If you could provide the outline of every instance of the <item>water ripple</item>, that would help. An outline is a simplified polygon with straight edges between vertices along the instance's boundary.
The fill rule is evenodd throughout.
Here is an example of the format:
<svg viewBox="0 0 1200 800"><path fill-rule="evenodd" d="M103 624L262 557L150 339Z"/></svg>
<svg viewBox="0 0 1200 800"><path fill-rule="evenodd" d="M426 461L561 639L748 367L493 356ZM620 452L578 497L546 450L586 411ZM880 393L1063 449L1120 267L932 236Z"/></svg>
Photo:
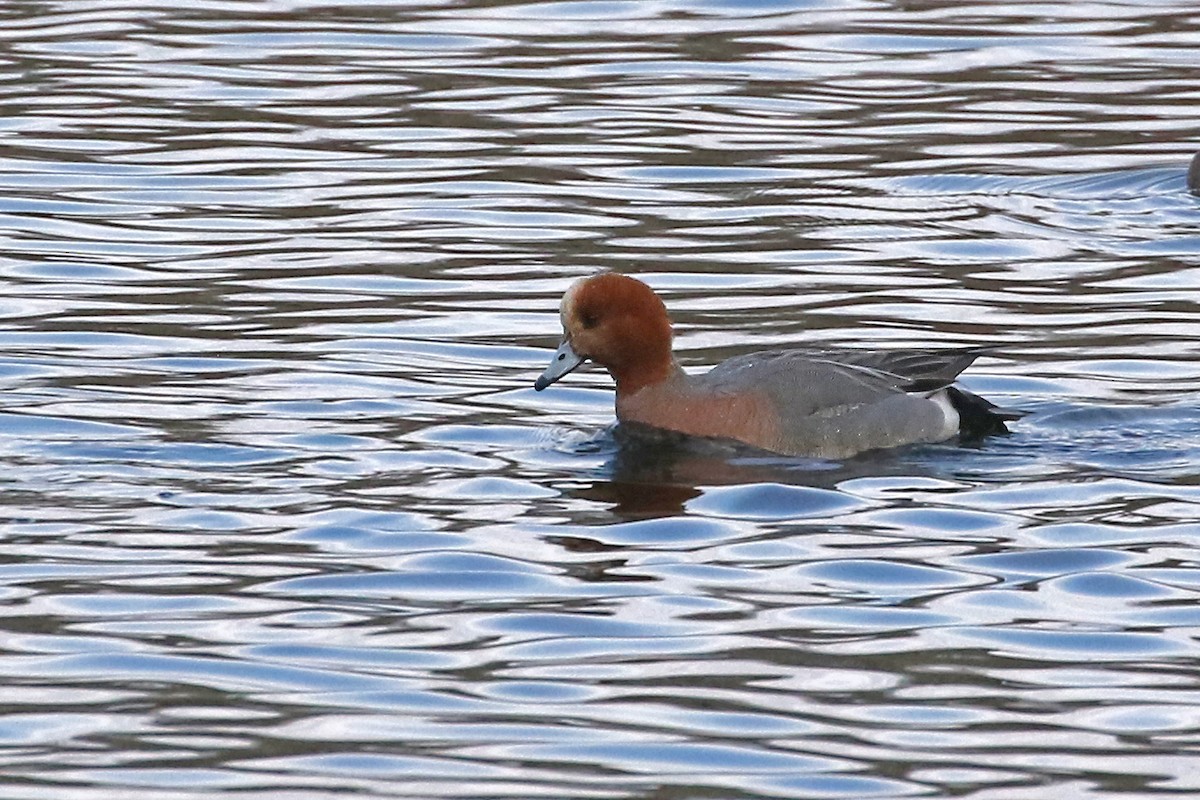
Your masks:
<svg viewBox="0 0 1200 800"><path fill-rule="evenodd" d="M4 6L0 132L0 433L5 711L0 716L5 798L199 798L230 790L251 797L631 797L1177 796L1199 792L1194 765L1200 370L1194 365L1200 209L1184 177L1195 148L1195 9L1184 3L884 6L832 0L247 5L145 1ZM531 385L559 334L558 299L570 281L600 268L637 272L665 296L687 370L758 348L798 345L991 346L963 383L999 403L1031 411L1006 438L915 447L838 462L781 458L720 443L681 442L614 424L610 378L594 369L538 394Z"/></svg>

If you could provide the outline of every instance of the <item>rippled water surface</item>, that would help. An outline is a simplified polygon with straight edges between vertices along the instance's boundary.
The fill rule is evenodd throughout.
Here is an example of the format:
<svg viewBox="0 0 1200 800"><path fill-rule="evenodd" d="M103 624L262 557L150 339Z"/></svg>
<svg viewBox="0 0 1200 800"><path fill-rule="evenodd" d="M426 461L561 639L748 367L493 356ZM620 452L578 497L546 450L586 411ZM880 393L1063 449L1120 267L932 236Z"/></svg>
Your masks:
<svg viewBox="0 0 1200 800"><path fill-rule="evenodd" d="M1185 191L1186 164L1200 145L1200 16L1194 2L902 3L857 0L369 3L60 1L0 5L0 575L0 794L7 798L817 798L968 797L980 800L1189 797L1200 794L1200 201ZM598 370L577 373L541 394L531 388L558 338L557 298L573 278L606 268L638 274L661 292L674 315L680 359L691 369L769 345L996 346L963 381L992 400L1032 412L1005 438L907 448L838 463L788 459L699 443L664 443L613 426L611 381Z"/></svg>

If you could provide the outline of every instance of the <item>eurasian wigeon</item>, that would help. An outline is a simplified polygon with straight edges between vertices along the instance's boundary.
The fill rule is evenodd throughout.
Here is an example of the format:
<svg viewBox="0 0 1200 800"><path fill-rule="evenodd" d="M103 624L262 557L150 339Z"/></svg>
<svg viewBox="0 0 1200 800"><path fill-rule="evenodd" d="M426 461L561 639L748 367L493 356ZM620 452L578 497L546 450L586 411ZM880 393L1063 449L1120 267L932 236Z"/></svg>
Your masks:
<svg viewBox="0 0 1200 800"><path fill-rule="evenodd" d="M672 352L672 329L664 303L645 283L622 274L604 273L575 282L563 297L560 309L564 335L550 364L534 385L540 391L590 360L606 368L616 381L616 415L623 422L634 422L696 436L733 439L779 454L840 459L871 449L1007 432L1004 422L1021 417L1021 412L1005 411L951 383L981 352L977 349L930 352L911 350L887 351L773 350L727 359L704 374L690 375L680 367Z"/></svg>

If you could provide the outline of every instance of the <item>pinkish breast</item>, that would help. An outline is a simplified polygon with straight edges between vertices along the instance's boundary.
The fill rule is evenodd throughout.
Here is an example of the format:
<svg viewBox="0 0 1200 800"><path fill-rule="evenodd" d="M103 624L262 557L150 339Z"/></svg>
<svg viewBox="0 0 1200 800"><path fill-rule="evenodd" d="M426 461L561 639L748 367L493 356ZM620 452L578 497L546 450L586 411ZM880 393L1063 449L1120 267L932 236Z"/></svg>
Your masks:
<svg viewBox="0 0 1200 800"><path fill-rule="evenodd" d="M633 393L618 393L616 403L617 416L619 420L640 423L692 435L735 439L766 449L777 449L780 440L781 426L778 414L765 396L754 392L716 393L698 391L688 383L686 375L681 375L676 379L644 387Z"/></svg>

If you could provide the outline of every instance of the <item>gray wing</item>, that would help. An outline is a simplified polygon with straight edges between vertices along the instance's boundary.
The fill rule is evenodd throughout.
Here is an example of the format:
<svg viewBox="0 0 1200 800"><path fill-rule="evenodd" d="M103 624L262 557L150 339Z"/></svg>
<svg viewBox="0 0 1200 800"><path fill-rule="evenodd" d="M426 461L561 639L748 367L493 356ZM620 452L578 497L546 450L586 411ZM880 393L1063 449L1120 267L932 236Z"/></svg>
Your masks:
<svg viewBox="0 0 1200 800"><path fill-rule="evenodd" d="M961 366L955 361L941 362L916 358L915 353L908 358L888 359L883 354L800 350L785 350L764 352L730 359L694 380L710 389L719 392L759 391L772 398L791 415L806 416L854 406L877 403L891 396L912 392L930 392L950 382L975 357L966 358Z"/></svg>
<svg viewBox="0 0 1200 800"><path fill-rule="evenodd" d="M782 354L791 353L803 354L810 358L815 358L864 368L893 376L898 380L897 386L907 392L929 392L949 385L982 354L986 352L986 348L977 347L935 351L908 349L893 350L881 352L862 350L812 350L778 351Z"/></svg>
<svg viewBox="0 0 1200 800"><path fill-rule="evenodd" d="M953 350L849 350L807 349L770 350L754 354L734 357L697 378L717 391L740 391L756 389L775 397L786 398L791 405L797 397L810 398L811 413L820 409L868 403L899 392L932 392L954 383L954 379L984 352L979 348Z"/></svg>
<svg viewBox="0 0 1200 800"><path fill-rule="evenodd" d="M782 424L780 441L772 448L780 452L838 458L867 450L922 441L937 441L953 434L956 423L946 414L943 404L929 400L929 395L946 386L978 356L978 351L927 352L914 350L890 352L788 350L759 353L728 360L695 381L717 392L759 391L765 394L779 410Z"/></svg>

